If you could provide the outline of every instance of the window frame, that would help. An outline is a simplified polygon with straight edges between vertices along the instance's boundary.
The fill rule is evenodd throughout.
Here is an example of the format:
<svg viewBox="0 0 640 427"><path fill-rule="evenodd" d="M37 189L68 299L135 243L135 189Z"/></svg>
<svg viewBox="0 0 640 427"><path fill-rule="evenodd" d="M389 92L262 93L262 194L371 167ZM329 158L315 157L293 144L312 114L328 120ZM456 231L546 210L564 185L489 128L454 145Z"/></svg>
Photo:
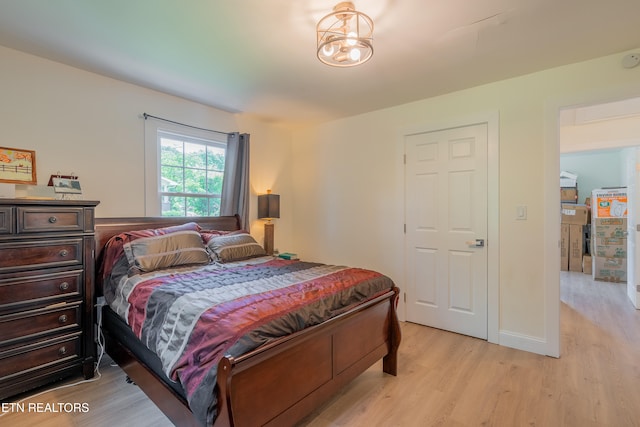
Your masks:
<svg viewBox="0 0 640 427"><path fill-rule="evenodd" d="M226 158L227 138L225 134L166 123L159 123L149 120L145 120L145 198L145 216L153 216L158 217L162 216L162 202L163 194L161 186L161 151L160 149L162 137L166 135L174 135L183 140L200 144L210 142L210 144L206 144L217 148L224 147ZM184 193L188 197L201 197L210 199L217 198L222 201L221 194L212 197L204 193L200 194Z"/></svg>

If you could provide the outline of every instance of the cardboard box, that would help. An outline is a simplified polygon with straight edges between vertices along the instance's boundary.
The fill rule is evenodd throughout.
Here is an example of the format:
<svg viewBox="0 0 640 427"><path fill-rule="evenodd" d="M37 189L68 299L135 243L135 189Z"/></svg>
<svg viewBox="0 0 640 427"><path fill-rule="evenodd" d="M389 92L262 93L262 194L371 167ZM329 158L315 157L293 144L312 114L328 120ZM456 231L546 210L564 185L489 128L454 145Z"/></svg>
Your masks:
<svg viewBox="0 0 640 427"><path fill-rule="evenodd" d="M582 266L584 251L584 234L583 225L569 224L569 271L581 272L583 271Z"/></svg>
<svg viewBox="0 0 640 427"><path fill-rule="evenodd" d="M593 277L595 280L620 283L626 283L627 279L627 258L607 258L595 257L593 260L594 268Z"/></svg>
<svg viewBox="0 0 640 427"><path fill-rule="evenodd" d="M625 218L627 215L627 188L614 188L612 189L596 189L592 191L592 214L593 218Z"/></svg>
<svg viewBox="0 0 640 427"><path fill-rule="evenodd" d="M627 243L627 239L624 237L596 237L594 244L596 247L601 246L622 246L626 247Z"/></svg>
<svg viewBox="0 0 640 427"><path fill-rule="evenodd" d="M578 176L575 174L565 171L561 171L560 174L560 186L563 187L577 187L577 180Z"/></svg>
<svg viewBox="0 0 640 427"><path fill-rule="evenodd" d="M592 263L592 257L589 255L584 255L583 258L583 266L582 264L583 273L591 275L593 266Z"/></svg>
<svg viewBox="0 0 640 427"><path fill-rule="evenodd" d="M628 233L627 228L627 218L593 218L592 223L592 238L596 239L596 244L598 238L626 238Z"/></svg>
<svg viewBox="0 0 640 427"><path fill-rule="evenodd" d="M593 255L603 258L627 258L627 244L623 245L600 245L593 248Z"/></svg>
<svg viewBox="0 0 640 427"><path fill-rule="evenodd" d="M566 188L561 186L560 191L560 198L562 203L577 203L578 197L578 192L577 188L573 187Z"/></svg>
<svg viewBox="0 0 640 427"><path fill-rule="evenodd" d="M562 213L561 223L566 224L586 225L586 224L590 223L591 218L590 215L590 208L584 205L568 204L562 204L561 215Z"/></svg>
<svg viewBox="0 0 640 427"><path fill-rule="evenodd" d="M561 271L569 271L569 224L561 224Z"/></svg>

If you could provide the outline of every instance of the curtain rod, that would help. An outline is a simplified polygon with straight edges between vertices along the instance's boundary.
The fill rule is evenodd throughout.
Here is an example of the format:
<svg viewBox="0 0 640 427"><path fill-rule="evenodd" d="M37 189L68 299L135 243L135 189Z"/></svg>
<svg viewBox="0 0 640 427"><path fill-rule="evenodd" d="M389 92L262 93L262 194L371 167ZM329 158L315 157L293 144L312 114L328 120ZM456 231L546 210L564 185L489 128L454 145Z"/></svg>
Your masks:
<svg viewBox="0 0 640 427"><path fill-rule="evenodd" d="M186 124L171 120L155 116L145 113L143 113L143 117L146 121L149 118L157 119L158 120L187 127L195 129L204 131L217 133L225 135L231 135L232 133L220 131L209 129L198 127Z"/></svg>

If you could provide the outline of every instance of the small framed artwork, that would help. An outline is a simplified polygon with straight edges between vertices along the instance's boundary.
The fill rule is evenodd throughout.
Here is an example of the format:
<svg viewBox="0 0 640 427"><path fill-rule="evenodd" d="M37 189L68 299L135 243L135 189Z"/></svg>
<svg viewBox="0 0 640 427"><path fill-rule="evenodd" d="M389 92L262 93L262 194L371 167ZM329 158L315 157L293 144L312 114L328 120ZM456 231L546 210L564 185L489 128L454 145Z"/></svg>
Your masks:
<svg viewBox="0 0 640 427"><path fill-rule="evenodd" d="M70 178L62 177L55 177L51 177L55 193L58 193L81 194L82 192L79 180Z"/></svg>
<svg viewBox="0 0 640 427"><path fill-rule="evenodd" d="M0 147L0 182L9 183L13 183L29 185L37 185L35 151L3 147Z"/></svg>

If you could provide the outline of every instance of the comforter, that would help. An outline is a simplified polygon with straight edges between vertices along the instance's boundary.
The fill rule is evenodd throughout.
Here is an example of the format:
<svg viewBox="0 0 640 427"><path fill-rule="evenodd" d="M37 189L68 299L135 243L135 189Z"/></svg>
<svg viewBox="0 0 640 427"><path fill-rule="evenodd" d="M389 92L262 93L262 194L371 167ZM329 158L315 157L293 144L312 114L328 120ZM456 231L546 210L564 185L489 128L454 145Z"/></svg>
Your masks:
<svg viewBox="0 0 640 427"><path fill-rule="evenodd" d="M123 318L143 343L160 358L166 376L175 381L179 381L186 393L191 410L204 425L211 425L216 417L217 400L214 392L218 362L226 355L237 357L275 339L320 323L384 293L395 285L389 278L379 273L369 270L267 257L261 257L246 261L224 264L214 263L203 266L175 268L130 276L124 273L125 268L114 268L109 280L104 285L104 294L111 308Z"/></svg>

